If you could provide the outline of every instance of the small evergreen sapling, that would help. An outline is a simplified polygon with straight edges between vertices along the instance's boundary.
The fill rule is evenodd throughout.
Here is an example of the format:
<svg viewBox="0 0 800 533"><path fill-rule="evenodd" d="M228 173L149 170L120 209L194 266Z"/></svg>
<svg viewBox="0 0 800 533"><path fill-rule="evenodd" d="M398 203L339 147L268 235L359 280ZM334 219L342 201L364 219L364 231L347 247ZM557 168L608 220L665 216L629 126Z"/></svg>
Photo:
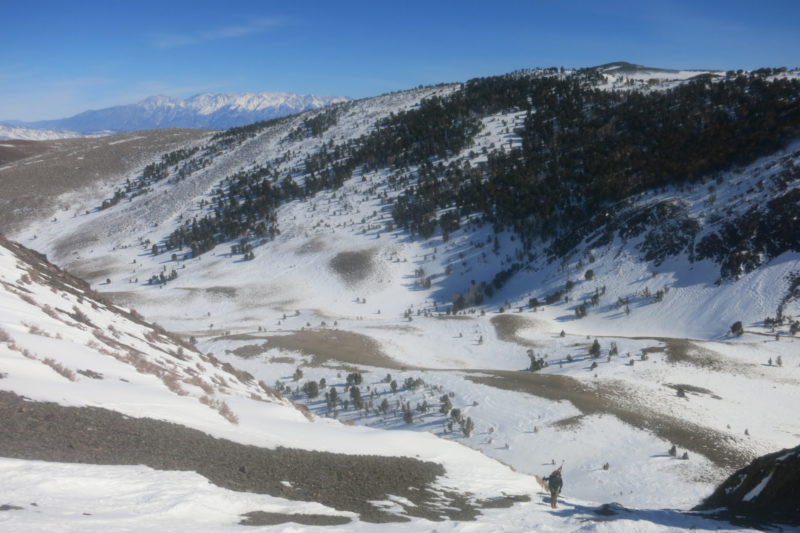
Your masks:
<svg viewBox="0 0 800 533"><path fill-rule="evenodd" d="M595 358L600 356L601 352L601 348L598 340L596 339L595 339L589 351L590 355Z"/></svg>

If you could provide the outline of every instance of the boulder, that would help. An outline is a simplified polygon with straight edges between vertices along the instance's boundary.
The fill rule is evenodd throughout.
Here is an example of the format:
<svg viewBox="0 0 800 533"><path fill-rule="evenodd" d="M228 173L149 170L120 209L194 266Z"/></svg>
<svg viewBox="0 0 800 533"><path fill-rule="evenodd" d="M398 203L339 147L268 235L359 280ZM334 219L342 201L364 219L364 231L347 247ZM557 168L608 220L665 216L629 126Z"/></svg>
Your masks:
<svg viewBox="0 0 800 533"><path fill-rule="evenodd" d="M694 510L717 510L724 509L739 517L744 517L761 522L775 522L796 525L800 525L800 445L792 449L786 449L757 458L749 465L736 472L725 481Z"/></svg>

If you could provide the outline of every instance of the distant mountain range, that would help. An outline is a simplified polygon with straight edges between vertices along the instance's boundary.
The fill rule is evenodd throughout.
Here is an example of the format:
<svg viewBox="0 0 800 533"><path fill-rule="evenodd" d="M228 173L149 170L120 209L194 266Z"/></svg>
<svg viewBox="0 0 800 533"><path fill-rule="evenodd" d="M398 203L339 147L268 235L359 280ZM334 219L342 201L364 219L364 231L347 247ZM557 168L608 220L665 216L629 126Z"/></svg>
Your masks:
<svg viewBox="0 0 800 533"><path fill-rule="evenodd" d="M175 98L161 95L149 97L135 104L123 105L96 110L89 110L67 118L26 123L12 122L16 126L53 130L67 130L83 134L101 132L119 132L149 129L175 128L224 129L276 118L349 100L347 97L306 95L277 92L260 92L256 93L209 93L199 94L187 99Z"/></svg>

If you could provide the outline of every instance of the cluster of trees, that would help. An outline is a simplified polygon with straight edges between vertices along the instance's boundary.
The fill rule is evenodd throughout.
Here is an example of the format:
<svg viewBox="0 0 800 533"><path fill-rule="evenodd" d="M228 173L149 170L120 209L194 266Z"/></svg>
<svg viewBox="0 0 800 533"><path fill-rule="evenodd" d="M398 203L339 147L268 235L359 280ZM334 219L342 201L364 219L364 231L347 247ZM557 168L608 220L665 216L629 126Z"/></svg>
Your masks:
<svg viewBox="0 0 800 533"><path fill-rule="evenodd" d="M538 371L550 365L548 363L544 357L540 356L531 349L527 349L527 354L530 360L530 364L528 370L533 372Z"/></svg>
<svg viewBox="0 0 800 533"><path fill-rule="evenodd" d="M374 414L388 415L392 405L385 395L379 403L375 404L377 388L366 386L367 392L362 392L363 377L361 373L355 372L347 375L342 386L343 394L339 393L335 385L328 385L324 377L318 381L310 380L295 388L293 394L298 397L302 394L309 401L316 400L324 390L324 399L327 412L335 416L339 409L369 412L374 410ZM444 418L443 423L451 433L456 427L468 438L474 430L476 425L471 418L465 416L460 408L454 408L451 399L454 393L446 393L441 396L438 411ZM395 414L399 413L405 424L414 424L416 414L423 415L429 412L432 407L426 399L412 407L411 403L400 398L394 403ZM413 391L427 386L421 378L407 377L402 384L402 390ZM393 395L398 392L399 386L397 381L389 373L380 383L389 384ZM292 388L285 385L279 379L274 386L278 392L292 393ZM303 371L298 367L292 377L292 381L299 382L303 377ZM432 389L441 391L441 386Z"/></svg>
<svg viewBox="0 0 800 533"><path fill-rule="evenodd" d="M523 130L518 132L523 138L523 148L490 154L486 181L469 183L478 189L467 196L479 202L465 207L470 211L481 211L489 220L514 229L523 236L534 234L555 240L552 253L558 256L568 251L585 235L593 220L602 221L607 208L639 192L667 185L690 182L734 164L743 164L776 149L797 132L800 125L800 81L781 79L769 81L757 75L739 75L722 80L697 79L670 90L650 93L602 91L582 84L579 78L554 78L531 80L531 99Z"/></svg>
<svg viewBox="0 0 800 533"><path fill-rule="evenodd" d="M514 229L527 243L535 236L554 239L553 255L567 253L606 214L605 207L619 203L635 193L667 185L690 182L735 164L743 164L778 148L800 129L800 81L789 79L765 80L765 73L734 74L718 81L704 76L670 90L646 93L603 91L593 86L587 75L538 77L511 76L471 81L454 99L472 104L471 112L523 109L527 112L524 127L516 132L523 138L523 147L506 152L497 150L489 154L487 167L478 171L453 164L441 172L420 171L418 183L397 200L393 214L398 225L414 230L425 229L424 222L431 222L437 209L453 207L461 214L481 213L486 221ZM698 227L682 218L677 231L661 232L674 238L666 241L653 236L645 253L658 261L691 243ZM777 242L796 247L796 232L791 225L772 224L774 232L786 227ZM796 204L794 197L781 200L773 210L781 210L782 205Z"/></svg>
<svg viewBox="0 0 800 533"><path fill-rule="evenodd" d="M797 215L800 211L800 189L793 189L761 206L753 206L748 211L732 220L725 221L719 230L708 234L697 244L695 252L698 259L711 259L720 264L722 278L737 277L753 270L769 259L791 250L796 251L800 250L800 220Z"/></svg>
<svg viewBox="0 0 800 533"><path fill-rule="evenodd" d="M238 127L234 127L215 134L211 139L211 144L217 153L226 149L240 144L249 139L254 137L266 129L288 122L295 117L287 116L254 123Z"/></svg>
<svg viewBox="0 0 800 533"><path fill-rule="evenodd" d="M163 271L156 275L151 276L148 281L148 284L153 285L164 285L168 282L177 279L178 275L177 270L173 269L168 273Z"/></svg>
<svg viewBox="0 0 800 533"><path fill-rule="evenodd" d="M202 148L198 147L192 147L175 150L162 155L159 161L146 165L138 178L134 180L127 179L124 187L116 190L112 198L104 200L101 204L100 209L107 209L118 203L125 198L132 198L149 191L152 184L166 179L176 168L176 179L182 179L198 169L210 164L211 158L190 159ZM187 166L182 166L178 169L182 162Z"/></svg>
<svg viewBox="0 0 800 533"><path fill-rule="evenodd" d="M333 126L337 124L340 114L347 110L352 106L352 102L345 102L329 106L318 112L304 119L301 125L290 132L287 136L287 140L292 141L300 140L311 136L318 137Z"/></svg>

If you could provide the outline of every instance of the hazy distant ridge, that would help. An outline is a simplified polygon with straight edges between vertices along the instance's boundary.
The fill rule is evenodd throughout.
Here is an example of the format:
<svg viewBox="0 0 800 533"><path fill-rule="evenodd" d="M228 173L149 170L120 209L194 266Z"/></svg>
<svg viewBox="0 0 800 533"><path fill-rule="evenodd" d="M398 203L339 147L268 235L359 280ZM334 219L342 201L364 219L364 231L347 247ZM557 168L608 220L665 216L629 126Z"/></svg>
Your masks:
<svg viewBox="0 0 800 533"><path fill-rule="evenodd" d="M151 96L137 103L83 112L68 118L35 122L25 125L37 128L64 129L83 133L101 131L129 131L145 129L179 128L223 129L288 115L348 100L347 97L306 95L276 92L259 92L255 93L204 93L185 99L162 96Z"/></svg>

